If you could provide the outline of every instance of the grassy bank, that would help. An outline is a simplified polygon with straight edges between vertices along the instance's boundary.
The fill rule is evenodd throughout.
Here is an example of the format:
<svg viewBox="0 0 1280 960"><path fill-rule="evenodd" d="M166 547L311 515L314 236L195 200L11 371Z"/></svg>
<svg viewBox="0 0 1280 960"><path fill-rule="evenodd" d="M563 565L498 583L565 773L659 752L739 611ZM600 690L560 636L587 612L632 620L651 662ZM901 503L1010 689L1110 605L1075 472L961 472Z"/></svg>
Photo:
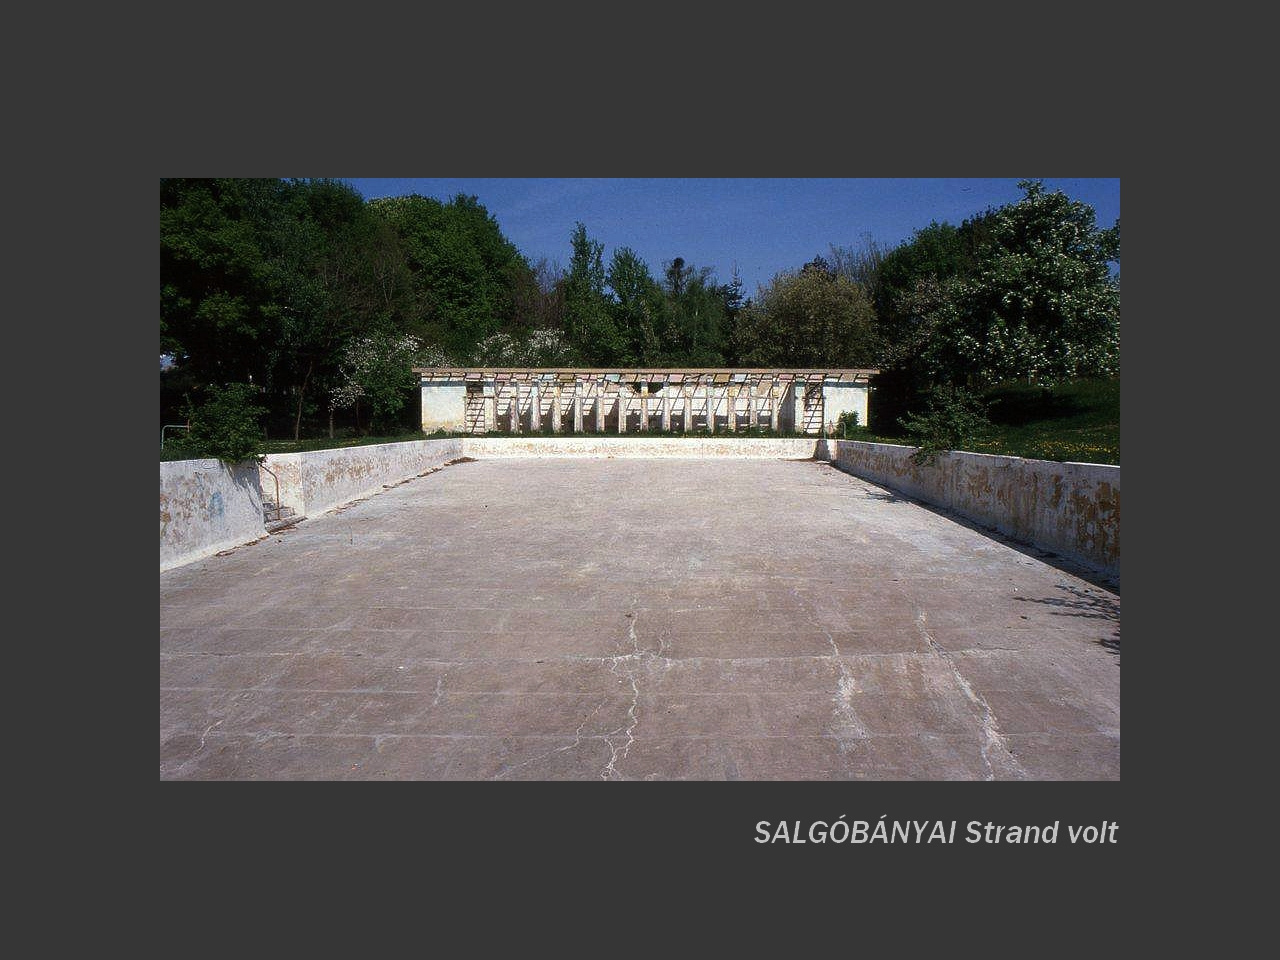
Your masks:
<svg viewBox="0 0 1280 960"><path fill-rule="evenodd" d="M1120 380L1114 379L1080 380L1065 383L1051 390L1023 383L1001 385L986 392L983 397L988 402L991 425L964 448L973 452L1049 460L1120 464ZM882 433L858 438L891 443L908 443L904 435Z"/></svg>
<svg viewBox="0 0 1280 960"><path fill-rule="evenodd" d="M296 441L290 440L278 440L266 441L262 447L262 452L268 454L304 452L368 445L434 439L463 435L440 432L425 437L419 430L388 436L355 436L340 438L313 438ZM160 461L168 461L200 458L204 455L183 445L181 439L168 441L160 454Z"/></svg>

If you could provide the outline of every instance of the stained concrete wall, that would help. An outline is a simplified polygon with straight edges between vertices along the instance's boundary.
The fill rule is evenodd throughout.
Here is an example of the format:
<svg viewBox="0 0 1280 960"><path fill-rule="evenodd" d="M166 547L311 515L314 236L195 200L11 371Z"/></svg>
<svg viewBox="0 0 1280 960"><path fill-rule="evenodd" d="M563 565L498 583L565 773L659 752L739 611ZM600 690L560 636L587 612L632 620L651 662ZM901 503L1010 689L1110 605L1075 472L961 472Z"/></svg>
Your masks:
<svg viewBox="0 0 1280 960"><path fill-rule="evenodd" d="M257 466L251 463L230 467L215 459L160 462L160 570L194 561L265 536L261 491Z"/></svg>
<svg viewBox="0 0 1280 960"><path fill-rule="evenodd" d="M264 464L280 477L281 503L311 518L346 502L380 491L384 485L404 480L463 455L461 439L442 439L359 446L301 453L269 455ZM274 496L274 479L263 469L259 482L268 499Z"/></svg>
<svg viewBox="0 0 1280 960"><path fill-rule="evenodd" d="M912 447L850 441L792 438L650 438L635 435L510 438L466 438L395 443L271 456L264 463L280 477L280 503L311 517L461 456L481 458L545 457L830 459L841 469L924 502L939 506L1012 537L1081 562L1109 576L1119 578L1120 467L1106 465L1063 463L965 453L944 453L928 464L911 461ZM275 479L251 465L228 468L215 459L161 463L161 570L170 568L265 536L262 502L275 496Z"/></svg>
<svg viewBox="0 0 1280 960"><path fill-rule="evenodd" d="M1103 574L1118 579L1120 563L1120 466L1083 463L1065 463L969 453L945 452L931 462L917 463L911 459L915 447L851 441L831 441L833 463L842 470L920 501L945 508L1010 537L1081 562Z"/></svg>
<svg viewBox="0 0 1280 960"><path fill-rule="evenodd" d="M826 458L827 442L801 438L648 438L634 434L625 436L578 436L515 438L493 438L469 437L462 440L465 455L477 458L535 457L702 458L708 457L786 459Z"/></svg>

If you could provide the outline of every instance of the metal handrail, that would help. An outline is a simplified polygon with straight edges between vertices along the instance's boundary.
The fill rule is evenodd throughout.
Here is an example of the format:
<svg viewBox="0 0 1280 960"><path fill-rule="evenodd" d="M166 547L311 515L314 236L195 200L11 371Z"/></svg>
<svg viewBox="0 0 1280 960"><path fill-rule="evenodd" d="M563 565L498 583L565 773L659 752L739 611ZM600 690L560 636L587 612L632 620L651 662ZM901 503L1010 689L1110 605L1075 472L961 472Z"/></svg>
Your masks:
<svg viewBox="0 0 1280 960"><path fill-rule="evenodd" d="M259 464L260 469L265 470L272 476L275 482L275 498L274 502L275 510L275 521L279 521L282 517L282 505L280 501L279 479L275 472L268 467L262 461ZM267 518L265 509L264 511L264 522Z"/></svg>
<svg viewBox="0 0 1280 960"><path fill-rule="evenodd" d="M162 426L160 442L160 449L163 450L165 438L165 431L168 429L181 429L190 430L189 424L171 424Z"/></svg>

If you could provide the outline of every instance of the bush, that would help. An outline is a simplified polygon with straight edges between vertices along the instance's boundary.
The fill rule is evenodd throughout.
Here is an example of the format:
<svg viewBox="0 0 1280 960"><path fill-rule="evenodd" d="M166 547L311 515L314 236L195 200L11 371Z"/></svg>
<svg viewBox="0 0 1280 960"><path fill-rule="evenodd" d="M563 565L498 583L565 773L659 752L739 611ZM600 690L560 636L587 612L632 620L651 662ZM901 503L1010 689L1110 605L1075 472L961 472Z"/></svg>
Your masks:
<svg viewBox="0 0 1280 960"><path fill-rule="evenodd" d="M187 408L190 430L183 443L183 447L206 456L215 457L231 464L250 459L260 459L265 436L260 421L266 410L257 404L258 390L252 384L233 383L221 388L210 384L203 402L197 407L188 399Z"/></svg>
<svg viewBox="0 0 1280 960"><path fill-rule="evenodd" d="M939 386L930 391L923 414L907 414L899 423L912 443L920 448L915 457L928 458L939 452L962 448L990 426L985 406L978 397L959 387Z"/></svg>
<svg viewBox="0 0 1280 960"><path fill-rule="evenodd" d="M859 424L859 413L855 411L843 411L836 422L835 436L842 439L847 439L858 436L863 431Z"/></svg>

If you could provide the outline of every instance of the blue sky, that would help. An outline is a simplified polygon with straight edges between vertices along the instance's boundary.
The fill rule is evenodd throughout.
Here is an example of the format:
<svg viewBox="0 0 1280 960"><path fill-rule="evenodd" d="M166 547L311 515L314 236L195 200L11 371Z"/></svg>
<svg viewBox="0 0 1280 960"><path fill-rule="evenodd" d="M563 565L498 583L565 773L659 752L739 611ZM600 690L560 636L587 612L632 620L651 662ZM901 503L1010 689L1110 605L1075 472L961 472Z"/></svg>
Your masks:
<svg viewBox="0 0 1280 960"><path fill-rule="evenodd" d="M414 193L446 200L459 193L474 194L496 218L504 233L533 263L543 257L567 267L571 256L569 237L576 221L583 221L591 238L605 243L605 265L616 248L631 246L658 277L665 262L679 255L694 266L712 266L721 282L729 281L736 263L748 296L780 270L797 268L834 245L860 247L868 234L883 246L896 245L933 220L958 223L990 207L1018 200L1017 178L969 179L379 179L344 178L368 199ZM1110 227L1120 215L1120 178L1044 178L1047 187L1094 206L1100 226Z"/></svg>

